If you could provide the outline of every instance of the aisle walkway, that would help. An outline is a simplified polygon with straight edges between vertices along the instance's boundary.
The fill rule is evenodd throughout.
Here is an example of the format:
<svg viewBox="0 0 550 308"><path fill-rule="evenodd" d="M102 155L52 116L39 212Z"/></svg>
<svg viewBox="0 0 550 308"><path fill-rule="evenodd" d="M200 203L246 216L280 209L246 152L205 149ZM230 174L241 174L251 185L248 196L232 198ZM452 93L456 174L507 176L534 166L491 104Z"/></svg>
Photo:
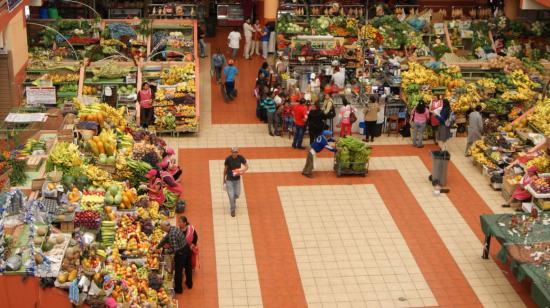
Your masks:
<svg viewBox="0 0 550 308"><path fill-rule="evenodd" d="M510 211L499 206L503 199L487 185L487 181L463 156L464 138L457 138L448 145L453 159L449 171L449 195L434 196L427 180L431 166L429 152L434 146L418 149L412 147L408 139L397 137L384 137L376 139L368 177L336 177L332 171L332 159L329 153L320 154L314 179L305 178L299 174L305 159L305 152L291 149L288 138L268 136L266 125L255 123L254 104L243 99L231 104L220 103L216 84L203 76L201 80L201 131L200 135L168 140L171 145L179 148L179 160L183 170L184 197L189 205L186 213L200 234L201 268L196 271L194 289L186 291L178 298L182 307L459 307L535 307L529 296L529 287L517 283L507 267L494 260L499 247L493 244L490 261L481 259L482 233L479 224L479 214ZM243 192L238 202L237 218L229 217L227 196L222 189L223 159L228 155L230 146L239 146L242 154L249 160L250 170L243 178ZM209 58L201 61L201 75L209 76Z"/></svg>

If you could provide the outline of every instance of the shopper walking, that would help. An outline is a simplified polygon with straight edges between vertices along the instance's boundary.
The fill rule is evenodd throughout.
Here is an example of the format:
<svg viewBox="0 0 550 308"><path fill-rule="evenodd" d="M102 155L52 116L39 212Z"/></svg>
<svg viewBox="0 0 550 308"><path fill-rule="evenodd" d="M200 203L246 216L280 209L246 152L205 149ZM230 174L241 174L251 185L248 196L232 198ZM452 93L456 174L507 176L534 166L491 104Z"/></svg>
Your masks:
<svg viewBox="0 0 550 308"><path fill-rule="evenodd" d="M140 120L142 128L146 128L154 123L154 111L152 103L153 94L149 84L150 83L146 82L142 84L142 88L138 94L138 98L140 110Z"/></svg>
<svg viewBox="0 0 550 308"><path fill-rule="evenodd" d="M200 23L202 24L199 24L197 31L199 46L199 56L202 58L206 57L206 45L204 39L206 36L204 30L204 24Z"/></svg>
<svg viewBox="0 0 550 308"><path fill-rule="evenodd" d="M275 113L276 111L276 104L272 96L272 93L268 93L266 94L265 94L261 101L261 107L265 109L267 117L267 120L268 132L270 136L274 136L274 132L277 132Z"/></svg>
<svg viewBox="0 0 550 308"><path fill-rule="evenodd" d="M376 134L376 124L380 107L375 97L370 95L369 100L366 106L364 111L365 131L365 139L362 141L369 142L373 142Z"/></svg>
<svg viewBox="0 0 550 308"><path fill-rule="evenodd" d="M444 99L442 108L435 110L435 114L437 119L439 123L436 139L439 146L442 150L446 150L446 144L448 140L451 136L450 129L453 124L453 119L454 115L451 109L450 102L446 99Z"/></svg>
<svg viewBox="0 0 550 308"><path fill-rule="evenodd" d="M234 62L232 58L228 61L228 65L224 68L225 84L226 92L231 101L232 100L236 97L235 86L235 80L238 73L238 69L234 66Z"/></svg>
<svg viewBox="0 0 550 308"><path fill-rule="evenodd" d="M250 22L250 18L247 18L243 24L243 31L245 39L244 52L244 58L249 60L252 54L252 38L254 30L254 29Z"/></svg>
<svg viewBox="0 0 550 308"><path fill-rule="evenodd" d="M262 45L262 55L263 59L267 59L268 53L268 46L270 34L270 31L267 25L266 25L263 27L261 39Z"/></svg>
<svg viewBox="0 0 550 308"><path fill-rule="evenodd" d="M438 120L436 116L436 110L440 110L443 106L443 102L441 98L441 95L437 96L439 97L433 99L430 104L429 108L430 116L430 127L431 125L434 141L436 144L437 142L437 133L440 122Z"/></svg>
<svg viewBox="0 0 550 308"><path fill-rule="evenodd" d="M262 34L262 27L259 19L256 19L256 20L253 26L252 41L252 48L251 55L255 53L256 55L260 56L260 41Z"/></svg>
<svg viewBox="0 0 550 308"><path fill-rule="evenodd" d="M174 226L171 226L169 221L163 221L160 226L161 230L167 233L155 248L158 249L164 248L164 253L174 255L175 268L174 281L174 289L175 293L180 294L183 292L183 271L185 271L186 281L186 285L190 290L193 286L191 256L192 254L191 249L186 240L186 234L181 229Z"/></svg>
<svg viewBox="0 0 550 308"><path fill-rule="evenodd" d="M228 38L229 43L228 44L231 51L232 59L236 59L236 55L237 56L240 43L240 41L242 38L237 27L236 27L229 33Z"/></svg>
<svg viewBox="0 0 550 308"><path fill-rule="evenodd" d="M235 218L236 206L236 200L239 198L241 190L241 185L240 176L244 174L249 168L246 160L243 156L239 155L238 148L234 147L230 149L232 154L225 159L223 181L224 189L227 193L229 198L231 216Z"/></svg>
<svg viewBox="0 0 550 308"><path fill-rule="evenodd" d="M293 112L295 131L293 140L292 147L296 149L305 149L302 145L303 138L305 131L305 122L307 119L307 107L305 104L305 99L301 99L298 105L293 106Z"/></svg>
<svg viewBox="0 0 550 308"><path fill-rule="evenodd" d="M425 103L423 101L419 101L413 111L410 118L410 122L413 129L413 146L420 148L424 147L423 146L423 142L424 132L426 128L427 122L430 116L429 111L426 107Z"/></svg>
<svg viewBox="0 0 550 308"><path fill-rule="evenodd" d="M312 173L314 168L316 154L320 152L325 148L332 152L336 152L336 148L329 146L329 142L335 141L331 138L332 136L332 131L326 129L321 135L317 137L314 141L309 147L307 154L306 164L305 165L302 172L302 176L303 175L310 178L314 177Z"/></svg>
<svg viewBox="0 0 550 308"><path fill-rule="evenodd" d="M180 216L180 229L184 232L187 243L191 250L191 264L192 270L195 270L199 262L198 260L199 256L199 250L197 244L198 240L198 236L195 227L190 224L186 216Z"/></svg>
<svg viewBox="0 0 550 308"><path fill-rule="evenodd" d="M340 107L339 113L340 119L339 123L336 127L340 127L340 137L344 137L351 134L351 128L356 119L355 113L357 110L352 106L349 103L345 98L342 98L343 105L344 106Z"/></svg>
<svg viewBox="0 0 550 308"><path fill-rule="evenodd" d="M310 141L310 145L315 141L317 137L321 135L325 127L324 118L324 114L322 110L320 110L318 103L314 103L311 110L309 111L306 123L308 128Z"/></svg>
<svg viewBox="0 0 550 308"><path fill-rule="evenodd" d="M213 69L214 75L216 79L216 80L219 84L221 81L222 70L224 66L225 66L227 62L225 56L222 54L220 49L218 48L214 54L212 56L212 61L211 65Z"/></svg>
<svg viewBox="0 0 550 308"><path fill-rule="evenodd" d="M469 156L471 146L477 140L481 139L483 131L483 121L481 113L482 108L481 105L477 105L474 110L474 111L469 114L468 121L468 134L466 147L465 152L465 156Z"/></svg>

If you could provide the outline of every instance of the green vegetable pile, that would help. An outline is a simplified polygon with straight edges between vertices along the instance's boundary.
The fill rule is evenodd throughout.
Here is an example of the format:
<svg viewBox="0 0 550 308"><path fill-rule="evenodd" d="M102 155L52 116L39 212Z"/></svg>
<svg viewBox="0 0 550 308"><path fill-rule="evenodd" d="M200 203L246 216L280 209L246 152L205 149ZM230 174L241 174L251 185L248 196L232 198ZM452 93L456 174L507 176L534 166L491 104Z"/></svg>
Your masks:
<svg viewBox="0 0 550 308"><path fill-rule="evenodd" d="M100 67L92 69L94 76L95 79L102 78L110 79L123 77L127 75L130 71L130 68L126 67L122 67L122 66L117 64L113 61L109 61L109 62L105 64Z"/></svg>
<svg viewBox="0 0 550 308"><path fill-rule="evenodd" d="M25 172L25 169L27 165L26 160L18 159L14 157L10 158L9 163L12 167L12 171L9 177L10 179L10 185L13 186L18 186L24 184L28 178L28 176Z"/></svg>
<svg viewBox="0 0 550 308"><path fill-rule="evenodd" d="M341 165L342 169L350 169L354 171L362 171L366 169L366 164L369 160L372 149L359 140L350 136L348 136L343 138L339 138L336 144L337 151L336 158L337 162Z"/></svg>

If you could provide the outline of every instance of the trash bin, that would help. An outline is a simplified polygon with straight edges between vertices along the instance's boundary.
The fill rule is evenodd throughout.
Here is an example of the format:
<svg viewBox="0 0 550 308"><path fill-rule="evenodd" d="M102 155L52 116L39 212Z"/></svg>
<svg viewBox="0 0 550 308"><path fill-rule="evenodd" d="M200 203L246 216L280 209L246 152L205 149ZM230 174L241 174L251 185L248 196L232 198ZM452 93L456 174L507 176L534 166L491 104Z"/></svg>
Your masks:
<svg viewBox="0 0 550 308"><path fill-rule="evenodd" d="M432 173L429 178L433 185L439 184L441 187L446 185L448 170L448 166L450 158L450 153L447 151L431 151L432 163Z"/></svg>

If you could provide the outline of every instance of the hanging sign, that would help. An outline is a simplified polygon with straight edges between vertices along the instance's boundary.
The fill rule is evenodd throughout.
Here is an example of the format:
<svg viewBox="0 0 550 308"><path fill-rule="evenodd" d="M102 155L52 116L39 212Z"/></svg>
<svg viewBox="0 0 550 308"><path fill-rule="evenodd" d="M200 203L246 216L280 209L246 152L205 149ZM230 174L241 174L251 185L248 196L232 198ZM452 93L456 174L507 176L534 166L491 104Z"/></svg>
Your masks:
<svg viewBox="0 0 550 308"><path fill-rule="evenodd" d="M56 91L55 87L26 87L27 104L36 106L39 105L56 105Z"/></svg>

